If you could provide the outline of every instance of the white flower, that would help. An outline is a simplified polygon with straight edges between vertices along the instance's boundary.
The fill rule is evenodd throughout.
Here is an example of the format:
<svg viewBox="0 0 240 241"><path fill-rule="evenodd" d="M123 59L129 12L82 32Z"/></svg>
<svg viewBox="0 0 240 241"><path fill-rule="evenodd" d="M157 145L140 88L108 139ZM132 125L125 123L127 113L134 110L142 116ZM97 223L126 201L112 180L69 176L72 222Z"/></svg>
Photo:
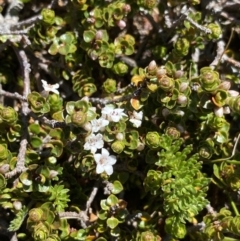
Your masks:
<svg viewBox="0 0 240 241"><path fill-rule="evenodd" d="M116 156L113 155L109 156L109 151L104 148L102 148L102 153L100 154L94 154L94 158L97 165L96 172L99 174L105 171L108 175L111 175L113 173L113 169L112 165L114 165L115 164L117 160L116 161Z"/></svg>
<svg viewBox="0 0 240 241"><path fill-rule="evenodd" d="M109 121L103 118L98 118L100 119L95 119L91 121L92 128L92 132L98 132L99 130L102 131L105 129L103 128L109 124Z"/></svg>
<svg viewBox="0 0 240 241"><path fill-rule="evenodd" d="M129 121L137 128L141 126L143 116L143 112L141 111L139 112L133 111L133 114L131 116Z"/></svg>
<svg viewBox="0 0 240 241"><path fill-rule="evenodd" d="M120 122L119 121L123 116L127 116L123 111L125 110L120 108L116 108L113 106L107 106L102 109L102 116L110 121L116 122Z"/></svg>
<svg viewBox="0 0 240 241"><path fill-rule="evenodd" d="M42 85L45 91L50 92L50 91L56 94L59 94L59 91L57 89L59 88L59 84L56 84L52 85L47 83L47 81L43 80L42 81L41 79Z"/></svg>
<svg viewBox="0 0 240 241"><path fill-rule="evenodd" d="M87 142L84 145L84 150L91 150L91 154L92 153L94 154L97 150L98 149L104 148L103 147L104 144L102 134L96 134L98 135L93 134L89 134L91 135L87 136L85 140Z"/></svg>

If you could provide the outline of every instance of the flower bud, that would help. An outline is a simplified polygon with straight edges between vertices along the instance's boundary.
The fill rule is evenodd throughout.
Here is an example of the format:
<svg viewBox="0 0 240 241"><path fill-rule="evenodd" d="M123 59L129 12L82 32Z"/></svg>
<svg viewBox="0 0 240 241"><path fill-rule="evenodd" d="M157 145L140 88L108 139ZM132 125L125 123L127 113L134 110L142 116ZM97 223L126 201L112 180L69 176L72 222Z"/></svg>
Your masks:
<svg viewBox="0 0 240 241"><path fill-rule="evenodd" d="M182 82L180 85L179 91L182 92L183 92L188 88L189 84L188 82Z"/></svg>
<svg viewBox="0 0 240 241"><path fill-rule="evenodd" d="M141 142L138 142L138 145L136 149L137 151L141 151L145 148L145 144Z"/></svg>
<svg viewBox="0 0 240 241"><path fill-rule="evenodd" d="M130 12L131 12L131 6L128 4L124 4L123 9L123 10L126 14Z"/></svg>
<svg viewBox="0 0 240 241"><path fill-rule="evenodd" d="M14 201L13 204L14 209L18 211L22 209L22 202L18 201Z"/></svg>
<svg viewBox="0 0 240 241"><path fill-rule="evenodd" d="M230 114L231 112L230 108L228 107L230 106L226 106L224 107L223 108L223 113L226 114Z"/></svg>
<svg viewBox="0 0 240 241"><path fill-rule="evenodd" d="M54 170L50 170L50 174L49 178L52 179L58 175L58 172Z"/></svg>
<svg viewBox="0 0 240 241"><path fill-rule="evenodd" d="M155 61L153 59L149 64L147 69L149 74L151 75L155 75L157 69L157 65Z"/></svg>
<svg viewBox="0 0 240 241"><path fill-rule="evenodd" d="M231 88L231 84L230 81L224 81L219 85L219 89L228 90Z"/></svg>
<svg viewBox="0 0 240 241"><path fill-rule="evenodd" d="M186 105L188 100L186 96L184 95L180 95L179 97L178 95L177 102L178 104L182 105Z"/></svg>
<svg viewBox="0 0 240 241"><path fill-rule="evenodd" d="M180 78L184 75L184 71L180 70L177 70L175 73L175 78Z"/></svg>
<svg viewBox="0 0 240 241"><path fill-rule="evenodd" d="M95 40L102 40L103 36L103 34L102 30L98 30L95 35Z"/></svg>
<svg viewBox="0 0 240 241"><path fill-rule="evenodd" d="M10 168L10 165L8 164L2 164L4 165L0 166L0 173L4 174L8 172Z"/></svg>
<svg viewBox="0 0 240 241"><path fill-rule="evenodd" d="M121 141L125 138L124 137L123 133L117 133L116 135L116 139L120 141Z"/></svg>
<svg viewBox="0 0 240 241"><path fill-rule="evenodd" d="M166 71L165 66L161 66L157 69L156 74L157 78L160 79L167 74L167 69Z"/></svg>
<svg viewBox="0 0 240 241"><path fill-rule="evenodd" d="M234 90L229 90L228 93L229 93L231 97L235 97L239 96L239 92Z"/></svg>
<svg viewBox="0 0 240 241"><path fill-rule="evenodd" d="M90 132L92 130L92 126L90 122L85 123L83 126L82 124L82 128L88 132Z"/></svg>
<svg viewBox="0 0 240 241"><path fill-rule="evenodd" d="M223 117L223 113L224 115L223 111L223 107L216 107L215 106L214 111L215 116L219 117Z"/></svg>
<svg viewBox="0 0 240 241"><path fill-rule="evenodd" d="M125 28L126 26L126 22L123 20L119 20L118 22L117 20L117 25L121 30Z"/></svg>

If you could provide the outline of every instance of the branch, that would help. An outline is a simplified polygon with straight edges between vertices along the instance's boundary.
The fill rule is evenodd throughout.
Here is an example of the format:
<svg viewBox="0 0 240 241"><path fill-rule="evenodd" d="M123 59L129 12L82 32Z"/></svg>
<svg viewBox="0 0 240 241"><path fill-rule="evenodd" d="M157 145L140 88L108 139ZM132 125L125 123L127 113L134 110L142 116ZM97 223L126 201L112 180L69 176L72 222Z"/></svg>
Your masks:
<svg viewBox="0 0 240 241"><path fill-rule="evenodd" d="M25 166L25 156L27 148L28 140L27 142L28 132L28 116L29 110L27 101L23 101L22 104L22 139L21 139L19 152L17 158L17 162L16 166L12 171L5 174L6 178L10 178L14 176L18 173L20 173L28 169ZM24 86L23 93L23 97L27 99L27 97L30 92L30 83L29 72L31 71L30 66L28 62L27 57L24 51L22 50L18 50L14 48L15 51L19 60L23 73Z"/></svg>
<svg viewBox="0 0 240 241"><path fill-rule="evenodd" d="M1 89L0 90L0 96L3 96L8 97L13 99L17 99L23 101L27 101L27 99L23 96L16 92L14 93L8 92Z"/></svg>
<svg viewBox="0 0 240 241"><path fill-rule="evenodd" d="M94 186L96 187L93 187L92 191L88 200L86 204L85 214L86 213L87 214L92 203L98 191L98 186Z"/></svg>
<svg viewBox="0 0 240 241"><path fill-rule="evenodd" d="M88 216L87 216L85 211L80 211L80 213L74 212L63 212L59 213L59 217L62 219L76 219L80 220L81 224L81 225L83 228L87 228L86 222L87 223L89 219Z"/></svg>

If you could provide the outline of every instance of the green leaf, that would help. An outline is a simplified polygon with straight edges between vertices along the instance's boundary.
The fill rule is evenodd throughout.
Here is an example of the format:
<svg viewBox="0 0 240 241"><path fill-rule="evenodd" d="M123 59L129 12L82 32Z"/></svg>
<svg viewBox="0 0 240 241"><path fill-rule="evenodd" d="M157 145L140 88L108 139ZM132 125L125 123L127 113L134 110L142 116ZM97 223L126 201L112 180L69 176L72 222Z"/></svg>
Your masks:
<svg viewBox="0 0 240 241"><path fill-rule="evenodd" d="M94 31L90 30L86 30L85 32L84 30L83 37L84 41L87 43L91 42L95 37L95 33L96 34Z"/></svg>
<svg viewBox="0 0 240 241"><path fill-rule="evenodd" d="M23 206L21 210L17 213L15 218L11 221L8 229L10 232L14 232L20 229L20 228L28 213L29 209L27 207Z"/></svg>
<svg viewBox="0 0 240 241"><path fill-rule="evenodd" d="M117 227L118 223L119 225L118 219L114 218L116 217L110 217L112 218L108 218L107 221L107 226L112 229L115 229L113 228Z"/></svg>
<svg viewBox="0 0 240 241"><path fill-rule="evenodd" d="M115 195L111 194L107 199L106 201L107 205L112 206L116 205L118 203L118 199Z"/></svg>

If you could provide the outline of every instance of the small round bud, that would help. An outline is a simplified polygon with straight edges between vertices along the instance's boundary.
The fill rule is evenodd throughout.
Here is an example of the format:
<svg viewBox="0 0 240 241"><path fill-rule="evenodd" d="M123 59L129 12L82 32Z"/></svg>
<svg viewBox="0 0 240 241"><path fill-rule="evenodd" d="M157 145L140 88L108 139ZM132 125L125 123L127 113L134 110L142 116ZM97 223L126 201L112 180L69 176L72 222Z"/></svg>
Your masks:
<svg viewBox="0 0 240 241"><path fill-rule="evenodd" d="M126 14L130 12L131 12L131 6L128 4L124 4L123 9L123 10Z"/></svg>
<svg viewBox="0 0 240 241"><path fill-rule="evenodd" d="M92 126L90 122L85 123L82 127L83 129L89 132L92 130Z"/></svg>
<svg viewBox="0 0 240 241"><path fill-rule="evenodd" d="M154 75L156 72L157 65L155 61L154 60L150 62L148 66L148 69L147 69L150 75Z"/></svg>
<svg viewBox="0 0 240 241"><path fill-rule="evenodd" d="M126 22L123 20L119 20L118 22L117 20L117 25L121 30L125 28L126 26Z"/></svg>
<svg viewBox="0 0 240 241"><path fill-rule="evenodd" d="M10 165L8 164L2 164L4 165L0 166L0 173L4 174L8 172L10 167Z"/></svg>
<svg viewBox="0 0 240 241"><path fill-rule="evenodd" d="M161 66L157 69L156 74L157 78L159 79L166 75L167 73L166 68L165 70L165 66Z"/></svg>
<svg viewBox="0 0 240 241"><path fill-rule="evenodd" d="M116 135L116 139L121 141L122 140L124 139L124 135L121 133L117 133Z"/></svg>
<svg viewBox="0 0 240 241"><path fill-rule="evenodd" d="M181 105L183 105L187 104L187 100L188 100L186 96L184 95L180 95L177 99L177 103Z"/></svg>
<svg viewBox="0 0 240 241"><path fill-rule="evenodd" d="M231 84L230 81L224 81L219 85L219 89L228 90L231 88Z"/></svg>
<svg viewBox="0 0 240 241"><path fill-rule="evenodd" d="M228 93L229 93L231 97L235 97L239 96L239 92L234 90L229 90Z"/></svg>
<svg viewBox="0 0 240 241"><path fill-rule="evenodd" d="M138 145L136 149L137 151L141 151L145 148L145 144L141 142L138 142Z"/></svg>
<svg viewBox="0 0 240 241"><path fill-rule="evenodd" d="M180 89L179 87L180 92L183 92L188 88L189 84L188 82L182 82L180 85Z"/></svg>
<svg viewBox="0 0 240 241"><path fill-rule="evenodd" d="M50 179L51 179L57 176L58 174L58 172L54 170L51 170L50 173Z"/></svg>
<svg viewBox="0 0 240 241"><path fill-rule="evenodd" d="M103 32L100 30L98 30L95 35L95 40L102 40L103 36Z"/></svg>
<svg viewBox="0 0 240 241"><path fill-rule="evenodd" d="M22 202L18 201L14 201L13 204L14 209L18 211L22 209Z"/></svg>
<svg viewBox="0 0 240 241"><path fill-rule="evenodd" d="M214 111L215 116L219 117L223 117L223 113L224 115L223 111L223 107L216 107L215 106Z"/></svg>
<svg viewBox="0 0 240 241"><path fill-rule="evenodd" d="M226 114L230 114L231 112L230 108L228 107L230 106L226 106L224 107L223 108L223 113Z"/></svg>
<svg viewBox="0 0 240 241"><path fill-rule="evenodd" d="M177 70L175 73L175 78L180 78L184 75L184 71L180 70Z"/></svg>

